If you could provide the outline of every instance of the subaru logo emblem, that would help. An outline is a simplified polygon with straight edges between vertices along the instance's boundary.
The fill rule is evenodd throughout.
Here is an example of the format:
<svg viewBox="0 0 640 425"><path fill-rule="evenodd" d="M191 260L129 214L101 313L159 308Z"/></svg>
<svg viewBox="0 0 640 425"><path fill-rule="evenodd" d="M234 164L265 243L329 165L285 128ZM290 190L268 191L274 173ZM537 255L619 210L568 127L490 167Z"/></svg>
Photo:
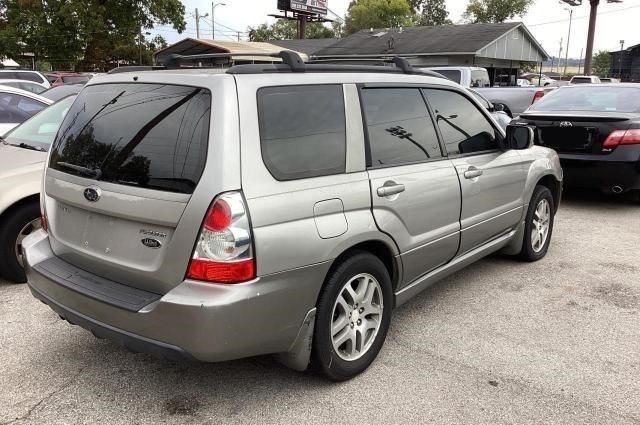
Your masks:
<svg viewBox="0 0 640 425"><path fill-rule="evenodd" d="M571 127L574 125L571 122L567 121L562 121L564 122L560 122L559 126L562 127Z"/></svg>
<svg viewBox="0 0 640 425"><path fill-rule="evenodd" d="M160 241L157 240L152 238L146 238L141 240L142 244L148 248L157 249L161 248L162 245Z"/></svg>
<svg viewBox="0 0 640 425"><path fill-rule="evenodd" d="M89 187L84 190L84 196L87 201L92 202L96 202L100 199L101 195L101 191L100 188L96 187Z"/></svg>

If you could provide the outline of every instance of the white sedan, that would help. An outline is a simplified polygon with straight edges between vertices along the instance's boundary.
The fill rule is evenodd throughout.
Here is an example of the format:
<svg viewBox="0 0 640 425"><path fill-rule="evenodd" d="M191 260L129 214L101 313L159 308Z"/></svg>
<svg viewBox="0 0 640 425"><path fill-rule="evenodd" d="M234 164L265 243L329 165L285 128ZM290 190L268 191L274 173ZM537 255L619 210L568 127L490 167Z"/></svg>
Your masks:
<svg viewBox="0 0 640 425"><path fill-rule="evenodd" d="M51 100L31 92L24 90L12 87L0 85L0 135L4 134L10 130L33 116L53 103Z"/></svg>

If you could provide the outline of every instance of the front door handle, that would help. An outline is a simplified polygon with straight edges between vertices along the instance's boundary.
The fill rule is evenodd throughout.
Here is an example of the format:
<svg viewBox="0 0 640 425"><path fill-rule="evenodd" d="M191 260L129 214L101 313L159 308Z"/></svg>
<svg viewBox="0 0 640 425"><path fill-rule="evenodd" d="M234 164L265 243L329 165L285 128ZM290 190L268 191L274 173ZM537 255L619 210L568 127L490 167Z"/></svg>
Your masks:
<svg viewBox="0 0 640 425"><path fill-rule="evenodd" d="M464 172L464 177L467 179L473 179L482 176L483 172L482 170L472 166L470 167L469 167L467 171Z"/></svg>
<svg viewBox="0 0 640 425"><path fill-rule="evenodd" d="M378 188L377 193L379 197L387 197L395 195L401 193L405 191L405 185L401 184L397 184L394 182L386 182L384 186Z"/></svg>

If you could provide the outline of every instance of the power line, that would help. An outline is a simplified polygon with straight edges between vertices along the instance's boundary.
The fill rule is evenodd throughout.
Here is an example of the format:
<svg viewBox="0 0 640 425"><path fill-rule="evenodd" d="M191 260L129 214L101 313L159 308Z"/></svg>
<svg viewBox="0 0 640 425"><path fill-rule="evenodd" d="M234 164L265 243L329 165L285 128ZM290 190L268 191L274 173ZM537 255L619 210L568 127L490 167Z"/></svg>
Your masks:
<svg viewBox="0 0 640 425"><path fill-rule="evenodd" d="M563 23L569 21L569 19L563 19L552 21L544 22L533 24L526 24L527 27L532 27L541 26L559 23ZM598 16L609 14L617 13L631 9L640 8L640 4L635 6L631 6L624 8L615 10L611 10L598 13ZM584 19L589 18L589 15L580 15L582 16L573 17L574 20L580 19Z"/></svg>

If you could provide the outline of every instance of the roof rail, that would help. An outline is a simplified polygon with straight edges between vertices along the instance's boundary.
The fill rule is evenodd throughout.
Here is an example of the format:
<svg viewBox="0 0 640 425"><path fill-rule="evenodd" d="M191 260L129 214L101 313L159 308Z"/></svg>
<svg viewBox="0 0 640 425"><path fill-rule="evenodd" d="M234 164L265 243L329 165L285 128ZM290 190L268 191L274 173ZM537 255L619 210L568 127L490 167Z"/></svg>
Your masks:
<svg viewBox="0 0 640 425"><path fill-rule="evenodd" d="M114 74L130 72L143 71L149 71L167 69L163 66L124 66L122 67L118 67L111 70L106 73L109 74Z"/></svg>
<svg viewBox="0 0 640 425"><path fill-rule="evenodd" d="M305 68L305 64L301 57L295 52L287 50L283 50L276 53L255 52L239 53L216 53L212 54L184 55L174 54L169 56L163 65L168 69L176 69L181 67L182 61L193 61L209 59L224 58L249 57L264 57L268 58L281 59L284 64L288 65L292 72L304 72Z"/></svg>

